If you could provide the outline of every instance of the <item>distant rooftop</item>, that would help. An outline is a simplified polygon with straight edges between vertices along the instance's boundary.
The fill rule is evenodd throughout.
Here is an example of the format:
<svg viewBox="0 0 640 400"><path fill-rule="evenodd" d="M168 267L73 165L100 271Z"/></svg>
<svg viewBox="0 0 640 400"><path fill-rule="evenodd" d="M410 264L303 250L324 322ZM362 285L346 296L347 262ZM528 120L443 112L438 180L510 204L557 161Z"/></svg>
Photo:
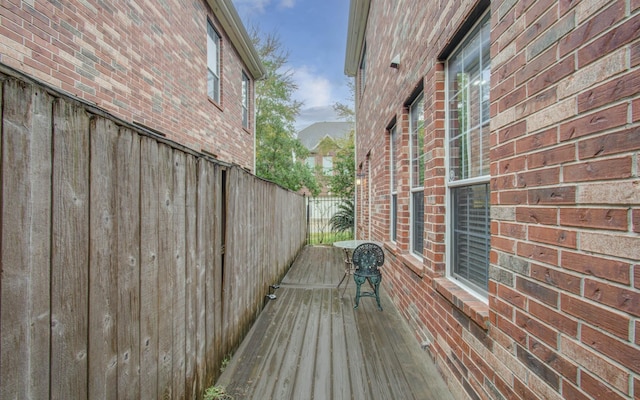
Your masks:
<svg viewBox="0 0 640 400"><path fill-rule="evenodd" d="M335 140L347 138L350 131L354 130L354 124L351 122L317 122L303 129L298 132L298 138L305 147L310 150L314 150L323 139L327 136Z"/></svg>

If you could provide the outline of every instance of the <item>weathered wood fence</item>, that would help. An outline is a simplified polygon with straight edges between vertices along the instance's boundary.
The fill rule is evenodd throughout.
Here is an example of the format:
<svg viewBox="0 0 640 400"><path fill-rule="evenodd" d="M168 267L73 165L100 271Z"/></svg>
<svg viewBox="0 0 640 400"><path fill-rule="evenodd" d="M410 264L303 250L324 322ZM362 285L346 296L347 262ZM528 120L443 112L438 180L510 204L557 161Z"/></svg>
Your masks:
<svg viewBox="0 0 640 400"><path fill-rule="evenodd" d="M236 167L225 165L156 137L32 81L3 69L0 78L2 89L1 191L0 370L0 399L125 399L198 398L219 374L222 360L237 346L262 307L269 285L280 280L305 241L304 198L257 178Z"/></svg>

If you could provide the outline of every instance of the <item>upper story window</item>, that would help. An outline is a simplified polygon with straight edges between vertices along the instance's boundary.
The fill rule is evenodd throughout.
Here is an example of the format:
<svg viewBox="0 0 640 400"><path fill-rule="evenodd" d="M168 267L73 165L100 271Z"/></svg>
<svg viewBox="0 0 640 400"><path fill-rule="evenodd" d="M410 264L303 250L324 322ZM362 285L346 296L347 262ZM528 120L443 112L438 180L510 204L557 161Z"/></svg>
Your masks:
<svg viewBox="0 0 640 400"><path fill-rule="evenodd" d="M308 167L311 168L315 168L315 157L311 156L309 157L307 157L305 162Z"/></svg>
<svg viewBox="0 0 640 400"><path fill-rule="evenodd" d="M396 125L394 125L390 130L390 173L391 203L391 213L390 220L391 224L390 229L391 236L390 239L395 242L397 239L397 196L398 174L398 166L397 168L398 159L399 137Z"/></svg>
<svg viewBox="0 0 640 400"><path fill-rule="evenodd" d="M423 96L421 93L413 102L409 108L410 147L411 185L411 251L422 258L423 252L424 224L424 182L425 176L424 153L424 105Z"/></svg>
<svg viewBox="0 0 640 400"><path fill-rule="evenodd" d="M447 191L449 202L447 206L449 239L448 257L449 275L481 297L487 297L490 242L489 182L490 178L490 145L489 108L490 70L490 16L488 11L480 20L447 60L446 67L447 121Z"/></svg>
<svg viewBox="0 0 640 400"><path fill-rule="evenodd" d="M323 174L325 175L329 175L332 173L333 169L333 158L330 156L323 156L322 160L323 166Z"/></svg>
<svg viewBox="0 0 640 400"><path fill-rule="evenodd" d="M211 23L208 20L207 33L207 66L208 70L207 83L208 96L217 103L220 103L220 48L221 40L220 36L216 31Z"/></svg>
<svg viewBox="0 0 640 400"><path fill-rule="evenodd" d="M359 92L361 96L364 91L366 80L366 42L363 49L363 50L359 68Z"/></svg>
<svg viewBox="0 0 640 400"><path fill-rule="evenodd" d="M242 123L244 128L249 128L249 93L250 81L247 75L243 71L242 76Z"/></svg>

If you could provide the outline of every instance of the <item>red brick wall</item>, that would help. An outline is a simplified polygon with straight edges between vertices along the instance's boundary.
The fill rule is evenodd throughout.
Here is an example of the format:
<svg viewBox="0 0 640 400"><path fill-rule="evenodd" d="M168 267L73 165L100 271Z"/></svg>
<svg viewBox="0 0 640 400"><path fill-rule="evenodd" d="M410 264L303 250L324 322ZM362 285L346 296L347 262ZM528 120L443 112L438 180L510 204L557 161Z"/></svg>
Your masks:
<svg viewBox="0 0 640 400"><path fill-rule="evenodd" d="M384 241L387 257L383 284L441 370L456 398L505 399L640 398L640 143L640 1L506 1L491 2L492 47L491 114L491 243L489 296L485 304L446 279L445 122L444 64L437 60L476 3L462 0L429 2L407 1L372 1L365 35L367 54L366 87L357 100L357 161L371 169L371 197L365 201L356 236ZM421 81L425 98L425 239L423 260L409 254L409 161L407 101ZM386 129L395 116L401 134L398 241L390 242L389 135ZM388 67L395 54L402 55L399 69Z"/></svg>
<svg viewBox="0 0 640 400"><path fill-rule="evenodd" d="M107 2L92 0L55 2L40 0L23 1L6 0L0 8L0 62L90 102L124 120L138 123L164 133L171 139L197 151L204 150L218 156L221 160L253 169L254 140L252 132L242 129L241 104L241 73L246 69L212 12L204 1L186 2L171 0L160 2L150 0ZM222 59L221 104L214 104L207 96L207 66L206 45L208 16L222 37Z"/></svg>

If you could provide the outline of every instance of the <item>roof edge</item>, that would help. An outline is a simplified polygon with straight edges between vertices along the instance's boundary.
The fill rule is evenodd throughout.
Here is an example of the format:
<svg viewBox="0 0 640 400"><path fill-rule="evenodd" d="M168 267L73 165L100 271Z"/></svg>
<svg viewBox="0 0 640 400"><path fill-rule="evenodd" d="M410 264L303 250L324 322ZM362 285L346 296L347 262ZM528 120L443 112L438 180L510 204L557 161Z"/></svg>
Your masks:
<svg viewBox="0 0 640 400"><path fill-rule="evenodd" d="M347 35L347 41L344 72L348 76L352 77L356 75L358 68L360 55L363 45L369 10L371 0L351 0L350 6Z"/></svg>
<svg viewBox="0 0 640 400"><path fill-rule="evenodd" d="M243 60L255 80L259 80L265 76L266 72L258 54L231 0L205 0L209 5L220 22L225 32Z"/></svg>

